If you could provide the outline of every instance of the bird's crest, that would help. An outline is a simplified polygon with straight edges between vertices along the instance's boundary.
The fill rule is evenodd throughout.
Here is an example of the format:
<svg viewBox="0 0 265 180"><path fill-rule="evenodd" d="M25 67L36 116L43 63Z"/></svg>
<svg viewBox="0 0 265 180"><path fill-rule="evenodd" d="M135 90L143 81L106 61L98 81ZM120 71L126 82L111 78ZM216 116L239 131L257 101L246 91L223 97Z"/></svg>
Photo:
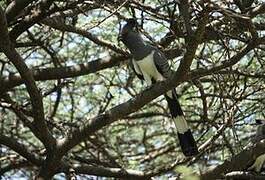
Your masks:
<svg viewBox="0 0 265 180"><path fill-rule="evenodd" d="M122 31L122 33L121 31L122 35L125 35L131 31L136 31L137 33L138 29L137 30L138 25L137 20L133 18L130 18L126 20L127 23L123 26Z"/></svg>

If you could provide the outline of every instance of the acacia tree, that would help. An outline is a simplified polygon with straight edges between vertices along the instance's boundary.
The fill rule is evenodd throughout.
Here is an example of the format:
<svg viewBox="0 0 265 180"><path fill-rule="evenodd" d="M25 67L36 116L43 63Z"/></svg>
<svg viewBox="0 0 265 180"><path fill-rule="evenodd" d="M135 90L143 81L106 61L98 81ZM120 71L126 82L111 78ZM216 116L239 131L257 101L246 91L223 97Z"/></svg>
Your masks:
<svg viewBox="0 0 265 180"><path fill-rule="evenodd" d="M199 177L203 179L213 179L229 177L262 177L258 174L253 174L246 170L260 154L265 153L265 142L259 141L252 146L248 146L256 130L255 121L264 119L264 50L265 39L264 35L265 25L264 19L265 5L261 0L208 1L142 0L111 0L107 1L93 0L73 0L69 1L49 0L7 0L0 2L0 152L0 175L5 178L23 177L28 178L50 179L75 178L90 179L96 176L130 179L149 179L159 177L166 179L170 177ZM140 30L146 40L155 45L165 53L174 72L171 77L148 88L139 80L128 66L131 56L127 49L117 39L120 30L126 19L132 17L137 18L140 25ZM185 158L181 153L175 131L171 127L167 105L161 95L176 86L180 101L199 147L200 153L197 157Z"/></svg>

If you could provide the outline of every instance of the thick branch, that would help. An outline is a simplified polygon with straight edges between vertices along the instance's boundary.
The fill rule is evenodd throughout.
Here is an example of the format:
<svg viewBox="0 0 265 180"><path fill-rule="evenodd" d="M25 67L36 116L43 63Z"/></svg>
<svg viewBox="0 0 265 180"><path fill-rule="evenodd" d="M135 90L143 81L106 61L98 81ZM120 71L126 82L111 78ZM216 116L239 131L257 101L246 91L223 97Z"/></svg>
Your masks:
<svg viewBox="0 0 265 180"><path fill-rule="evenodd" d="M26 146L16 141L14 138L8 137L4 135L0 135L0 144L2 144L8 147L19 154L20 155L32 163L36 165L41 165L42 161L39 157L32 152L28 150Z"/></svg>
<svg viewBox="0 0 265 180"><path fill-rule="evenodd" d="M53 13L47 11L51 5L53 1L51 0L41 0L39 4L39 5L38 9L35 9L35 13L30 15L30 17L26 18L25 18L11 30L9 34L10 34L10 40L11 38L13 42L14 41L24 32L36 23L40 21L46 17L49 13Z"/></svg>
<svg viewBox="0 0 265 180"><path fill-rule="evenodd" d="M54 68L38 69L32 70L33 75L35 80L38 81L51 80L55 80L65 78L71 78L84 75L90 74L98 71L104 69L112 67L119 64L119 63L128 59L128 57L124 56L115 56L117 57L107 58L102 58L97 60L82 64L75 65L73 66ZM3 87L0 91L0 94L3 93L9 89L24 83L24 82L20 75L19 74L15 74L8 77L6 77L2 79L0 79L0 86Z"/></svg>
<svg viewBox="0 0 265 180"><path fill-rule="evenodd" d="M101 58L87 63L70 66L65 67L53 68L37 69L31 70L33 74L34 80L37 81L54 80L66 78L71 78L90 74L104 69L109 68L116 66L130 58L130 56L115 56L111 57ZM14 74L7 77L0 79L0 87L2 87L0 90L0 95L12 88L19 85L23 84L24 82L20 75L18 74ZM165 52L166 56L170 59L171 59L182 54L182 50L178 49L174 49L166 51Z"/></svg>
<svg viewBox="0 0 265 180"><path fill-rule="evenodd" d="M181 76L185 76L189 72L191 64L192 64L196 51L203 38L203 37L205 30L206 25L208 20L208 12L202 12L202 18L196 31L196 32L193 33L192 36L187 39L187 46L186 50L187 50L182 60L181 61L176 73L175 72L174 78Z"/></svg>
<svg viewBox="0 0 265 180"><path fill-rule="evenodd" d="M192 31L190 19L191 18L190 15L190 9L189 0L182 0L180 4L179 5L179 9L184 21L185 27L185 28L187 35L188 36L192 35Z"/></svg>
<svg viewBox="0 0 265 180"><path fill-rule="evenodd" d="M147 180L151 178L147 176L142 172L140 171L122 169L118 168L107 168L103 167L87 166L78 166L80 167L75 167L75 172L78 174L83 174L100 176L109 177L119 178L128 179L143 179Z"/></svg>
<svg viewBox="0 0 265 180"><path fill-rule="evenodd" d="M10 164L0 168L0 177L6 173L7 172L17 169L28 167L32 166L33 165L26 160L23 161L15 163L10 163Z"/></svg>
<svg viewBox="0 0 265 180"><path fill-rule="evenodd" d="M6 18L8 23L10 23L10 21L11 21L29 4L35 0L15 0L11 2L6 9L5 14L6 12Z"/></svg>
<svg viewBox="0 0 265 180"><path fill-rule="evenodd" d="M42 97L37 87L31 71L30 71L22 58L16 50L12 45L9 39L8 35L7 24L6 20L5 15L1 7L0 8L0 47L9 60L12 62L18 71L22 78L25 83L27 90L29 94L34 114L34 125L36 129L35 134L42 142L46 147L47 149L51 148L50 146L55 144L55 140L50 133L47 127L46 123L44 119L44 113L43 106Z"/></svg>
<svg viewBox="0 0 265 180"><path fill-rule="evenodd" d="M53 162L59 162L62 156L64 156L68 151L91 135L105 126L110 124L136 111L141 108L155 98L163 94L169 90L177 86L182 82L190 80L190 78L199 77L202 75L207 75L219 70L218 68L213 68L209 70L205 70L195 71L191 73L191 77L189 74L185 76L182 75L176 76L177 72L170 78L165 81L157 83L151 88L144 91L140 94L135 97L135 98L121 104L92 119L85 121L83 126L69 134L66 138L62 139L58 144L58 151L56 152L55 159L51 159L43 169L42 173L47 175L47 172L51 173L50 177L53 172L53 170L57 165ZM258 44L254 43L254 45L251 43L245 47L245 48L232 58L232 62L236 63L237 62L252 49L256 47ZM262 41L256 41L260 43Z"/></svg>
<svg viewBox="0 0 265 180"><path fill-rule="evenodd" d="M174 87L178 85L179 83L187 80L185 76L181 76L172 80L174 83L170 82L171 79L155 84L152 88L146 90L132 99L119 105L114 107L102 114L92 119L86 120L84 123L84 125L70 133L67 137L63 139L58 142L58 148L54 155L53 159L49 159L46 166L42 167L40 174L41 177L51 177L55 172L60 163L60 159L71 149L78 144L97 131L110 124L138 110L146 104L155 98L163 94Z"/></svg>
<svg viewBox="0 0 265 180"><path fill-rule="evenodd" d="M260 142L249 148L244 150L230 160L226 160L223 164L219 165L213 169L201 175L201 180L218 179L220 179L225 177L223 176L229 172L236 171L241 171L247 169L248 166L260 155L264 154L265 152L265 142L264 140Z"/></svg>

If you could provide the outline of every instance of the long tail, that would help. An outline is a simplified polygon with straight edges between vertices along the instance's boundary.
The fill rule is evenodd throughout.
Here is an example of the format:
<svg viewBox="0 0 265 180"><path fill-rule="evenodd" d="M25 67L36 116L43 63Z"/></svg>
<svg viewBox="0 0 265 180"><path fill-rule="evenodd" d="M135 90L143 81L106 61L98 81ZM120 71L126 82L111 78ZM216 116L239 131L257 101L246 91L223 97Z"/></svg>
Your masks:
<svg viewBox="0 0 265 180"><path fill-rule="evenodd" d="M176 127L179 140L182 151L185 156L193 156L199 153L196 143L192 134L187 123L180 105L175 90L173 90L166 93L165 96L168 103L168 106L170 110L171 115L174 121Z"/></svg>

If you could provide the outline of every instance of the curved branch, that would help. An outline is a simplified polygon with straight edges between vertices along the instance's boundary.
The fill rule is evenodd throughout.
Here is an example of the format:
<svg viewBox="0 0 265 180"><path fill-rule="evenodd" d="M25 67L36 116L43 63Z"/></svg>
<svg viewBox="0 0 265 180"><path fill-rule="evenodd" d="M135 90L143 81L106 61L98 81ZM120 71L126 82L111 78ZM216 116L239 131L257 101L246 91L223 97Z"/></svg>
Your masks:
<svg viewBox="0 0 265 180"><path fill-rule="evenodd" d="M35 126L36 131L34 131L34 134L40 139L47 149L48 150L52 148L56 143L56 141L52 136L48 129L47 125L44 118L44 111L43 106L42 97L37 87L32 73L25 63L23 59L12 45L9 38L8 34L7 23L4 13L0 5L0 47L9 60L13 63L16 68L21 76L21 77L25 83L30 99L34 113L34 121L33 125Z"/></svg>
<svg viewBox="0 0 265 180"><path fill-rule="evenodd" d="M20 12L32 2L35 0L15 0L11 2L7 7L5 11L6 15L7 23L9 24Z"/></svg>
<svg viewBox="0 0 265 180"><path fill-rule="evenodd" d="M201 180L215 179L219 179L224 178L224 175L230 172L235 171L241 171L247 169L248 166L253 162L254 162L255 158L265 153L265 140L263 140L253 146L249 148L244 150L237 155L233 157L232 158L231 160L227 160L222 164L219 165L213 169L209 171L208 171L201 175Z"/></svg>
<svg viewBox="0 0 265 180"><path fill-rule="evenodd" d="M17 38L28 29L38 22L45 18L48 15L52 13L52 11L50 12L47 11L51 5L53 1L51 0L41 0L39 6L39 8L35 10L36 13L31 15L29 18L27 18L23 19L20 23L13 27L9 34L10 38L12 41L16 41Z"/></svg>
<svg viewBox="0 0 265 180"><path fill-rule="evenodd" d="M137 95L136 97L125 102L119 105L114 107L102 114L93 118L84 121L84 125L70 133L68 136L60 140L59 139L57 150L54 155L53 159L49 159L49 161L42 169L41 174L50 177L54 173L54 169L59 165L53 162L60 162L61 158L71 149L78 144L97 131L110 124L138 110L155 98L165 93L169 90L177 86L182 82L189 80L195 77L201 77L201 75L207 75L219 70L218 68L212 68L211 70L197 71L190 74L180 74L180 76L178 71L165 81L157 83L150 88ZM254 43L251 42L236 55L232 57L232 65L237 62L245 55L256 46L263 41L259 40ZM194 57L191 52L196 52L193 50L191 50L186 58ZM194 47L197 48L197 46ZM187 59L192 60L193 59Z"/></svg>
<svg viewBox="0 0 265 180"><path fill-rule="evenodd" d="M56 16L54 17L45 19L41 22L44 24L55 29L65 32L70 32L78 34L84 37L101 46L106 47L120 54L124 55L128 55L128 53L115 45L109 42L100 39L91 33L83 29L79 28L69 25L66 24L62 21L61 20L60 16L56 17Z"/></svg>

